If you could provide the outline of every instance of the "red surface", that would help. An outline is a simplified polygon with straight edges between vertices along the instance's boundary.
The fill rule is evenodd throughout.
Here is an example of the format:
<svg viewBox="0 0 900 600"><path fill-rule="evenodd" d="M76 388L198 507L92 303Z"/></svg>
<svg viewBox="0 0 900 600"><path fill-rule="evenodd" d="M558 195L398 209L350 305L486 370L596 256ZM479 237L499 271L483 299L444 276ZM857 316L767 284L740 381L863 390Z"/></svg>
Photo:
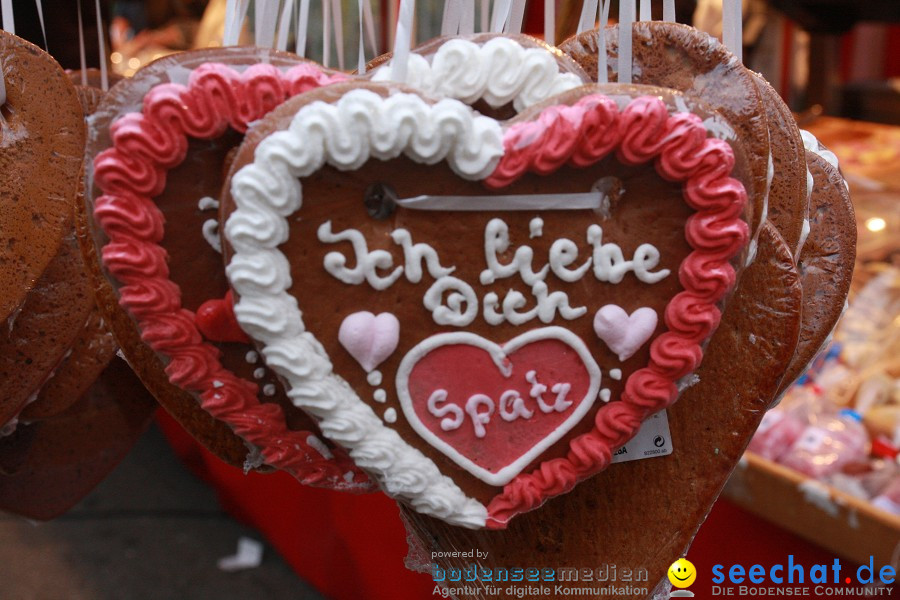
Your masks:
<svg viewBox="0 0 900 600"><path fill-rule="evenodd" d="M222 507L239 520L258 529L300 576L331 600L418 600L432 597L433 583L429 575L408 571L403 564L407 553L406 535L395 504L381 494L353 495L302 486L285 473L244 475L240 470L226 465L196 443L164 412L160 410L158 421L176 452L193 472L216 488ZM726 572L731 565L740 564L744 566L786 564L789 555L808 572L814 564L832 565L835 558L833 554L751 514L724 500L719 500L687 554L698 570L697 582L690 587L699 599L712 597L712 565L723 564ZM841 559L842 574L854 574L857 567ZM777 596L753 595L762 598Z"/></svg>

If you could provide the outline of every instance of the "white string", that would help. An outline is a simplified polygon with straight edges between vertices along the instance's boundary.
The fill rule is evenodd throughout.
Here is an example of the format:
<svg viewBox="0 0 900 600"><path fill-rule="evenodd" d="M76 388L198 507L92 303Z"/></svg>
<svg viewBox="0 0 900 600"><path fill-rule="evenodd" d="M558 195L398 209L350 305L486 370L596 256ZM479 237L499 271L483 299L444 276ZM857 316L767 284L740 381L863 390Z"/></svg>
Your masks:
<svg viewBox="0 0 900 600"><path fill-rule="evenodd" d="M371 0L363 0L364 21L365 21L366 32L368 39L370 51L374 57L379 54L374 21Z"/></svg>
<svg viewBox="0 0 900 600"><path fill-rule="evenodd" d="M595 25L595 15L597 14L598 6L598 0L585 0L583 5L578 27L577 33L579 33L593 29Z"/></svg>
<svg viewBox="0 0 900 600"><path fill-rule="evenodd" d="M358 4L359 28L358 32L359 36L358 45L358 63L357 70L358 74L364 74L366 71L366 66L364 46L364 24L363 26L364 18L364 0L358 0Z"/></svg>
<svg viewBox="0 0 900 600"><path fill-rule="evenodd" d="M676 22L675 4L675 0L663 0L663 21L670 22Z"/></svg>
<svg viewBox="0 0 900 600"><path fill-rule="evenodd" d="M507 33L516 34L521 33L524 17L526 0L513 0L508 23Z"/></svg>
<svg viewBox="0 0 900 600"><path fill-rule="evenodd" d="M226 6L224 27L223 36L223 45L228 45L226 41L231 37L231 31L233 27L233 22L235 18L236 8L236 0L226 0Z"/></svg>
<svg viewBox="0 0 900 600"><path fill-rule="evenodd" d="M330 11L331 4L330 0L322 0L322 16L323 38L323 56L322 65L327 68L330 66L330 34L331 36Z"/></svg>
<svg viewBox="0 0 900 600"><path fill-rule="evenodd" d="M639 21L648 21L652 20L651 0L640 0L640 14Z"/></svg>
<svg viewBox="0 0 900 600"><path fill-rule="evenodd" d="M81 82L82 86L87 86L88 84L86 60L86 54L83 23L81 0L77 0L78 33L79 39L79 48L80 68Z"/></svg>
<svg viewBox="0 0 900 600"><path fill-rule="evenodd" d="M555 0L544 0L544 38L546 43L550 45L555 45Z"/></svg>
<svg viewBox="0 0 900 600"><path fill-rule="evenodd" d="M236 46L240 38L240 34L244 20L249 8L249 0L234 0L234 8L231 16L226 12L226 30L223 39L223 46Z"/></svg>
<svg viewBox="0 0 900 600"><path fill-rule="evenodd" d="M512 0L495 0L491 21L490 31L492 32L499 33L503 31L505 26L509 19Z"/></svg>
<svg viewBox="0 0 900 600"><path fill-rule="evenodd" d="M635 11L635 7L634 0L619 0L619 16L618 83L631 83L632 77L632 25L634 21Z"/></svg>
<svg viewBox="0 0 900 600"><path fill-rule="evenodd" d="M461 0L461 7L460 22L458 32L461 35L470 35L474 33L475 0Z"/></svg>
<svg viewBox="0 0 900 600"><path fill-rule="evenodd" d="M461 0L445 0L441 28L441 36L454 35L458 33L461 14Z"/></svg>
<svg viewBox="0 0 900 600"><path fill-rule="evenodd" d="M15 35L15 26L12 2L12 0L0 0L0 12L2 12L3 25L3 29L11 34Z"/></svg>
<svg viewBox="0 0 900 600"><path fill-rule="evenodd" d="M480 0L480 32L487 32L489 29L489 8L490 0Z"/></svg>
<svg viewBox="0 0 900 600"><path fill-rule="evenodd" d="M0 15L2 15L2 21L3 29L14 35L15 33L15 27L11 0L0 0ZM4 76L2 66L2 61L0 61L0 105L6 104L7 96Z"/></svg>
<svg viewBox="0 0 900 600"><path fill-rule="evenodd" d="M298 18L295 53L301 57L305 57L309 15L309 0L300 0L300 5L298 13Z"/></svg>
<svg viewBox="0 0 900 600"><path fill-rule="evenodd" d="M341 0L332 0L332 20L334 28L335 38L335 44L337 52L339 70L345 70L345 62L343 26Z"/></svg>
<svg viewBox="0 0 900 600"><path fill-rule="evenodd" d="M281 51L286 51L292 19L292 14L294 6L293 0L285 0L280 17L277 42L276 48Z"/></svg>
<svg viewBox="0 0 900 600"><path fill-rule="evenodd" d="M600 190L581 193L526 194L506 195L458 196L454 195L440 196L424 195L407 198L397 199L396 204L407 209L433 211L522 211L545 210L595 210L600 209L606 196Z"/></svg>
<svg viewBox="0 0 900 600"><path fill-rule="evenodd" d="M401 83L406 81L408 62L412 41L412 30L414 14L414 0L400 0L398 16L394 43L393 56L391 63L391 79Z"/></svg>
<svg viewBox="0 0 900 600"><path fill-rule="evenodd" d="M256 46L271 48L274 47L279 11L279 4L278 0L256 0L256 11L255 15L257 19L256 26Z"/></svg>
<svg viewBox="0 0 900 600"><path fill-rule="evenodd" d="M608 57L606 49L607 45L606 34L606 30L608 23L609 10L612 0L601 0L598 6L599 17L598 40L598 83L608 83Z"/></svg>
<svg viewBox="0 0 900 600"><path fill-rule="evenodd" d="M105 39L99 0L95 0L96 19L97 23L99 48L99 57L101 76L101 88L105 93L109 88L106 54Z"/></svg>
<svg viewBox="0 0 900 600"><path fill-rule="evenodd" d="M41 0L35 0L36 6L37 11L42 34L44 45L45 50L49 52L48 43L46 34L44 17Z"/></svg>
<svg viewBox="0 0 900 600"><path fill-rule="evenodd" d="M741 0L723 0L723 43L734 55L740 61L742 61L742 5Z"/></svg>

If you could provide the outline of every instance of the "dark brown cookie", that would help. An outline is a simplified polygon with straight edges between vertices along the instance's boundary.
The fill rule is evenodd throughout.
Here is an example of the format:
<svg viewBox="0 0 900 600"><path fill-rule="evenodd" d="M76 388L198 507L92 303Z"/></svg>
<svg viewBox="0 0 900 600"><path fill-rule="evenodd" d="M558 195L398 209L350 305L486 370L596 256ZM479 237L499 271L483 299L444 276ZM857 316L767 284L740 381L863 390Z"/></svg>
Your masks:
<svg viewBox="0 0 900 600"><path fill-rule="evenodd" d="M809 214L810 232L798 258L798 267L804 292L801 335L797 350L786 371L779 393L783 393L801 374L827 341L843 311L850 286L855 260L857 232L853 208L845 181L837 169L813 152L807 152L807 163L814 182Z"/></svg>
<svg viewBox="0 0 900 600"><path fill-rule="evenodd" d="M84 125L78 99L68 77L50 56L35 46L13 35L0 31L0 53L7 100L0 108L0 267L0 325L13 315L57 253L66 232L71 229L71 208L75 195L84 146Z"/></svg>
<svg viewBox="0 0 900 600"><path fill-rule="evenodd" d="M0 510L39 520L49 520L62 514L83 498L118 464L149 425L157 405L123 360L115 358L79 401L60 414L33 424L20 426L13 435L0 439L0 495Z"/></svg>
<svg viewBox="0 0 900 600"><path fill-rule="evenodd" d="M809 210L809 197L807 186L806 154L799 129L790 110L772 86L759 74L752 73L765 107L768 126L772 165L772 176L769 194L767 218L781 233L792 252L796 255L800 241L803 237Z"/></svg>
<svg viewBox="0 0 900 600"><path fill-rule="evenodd" d="M59 364L88 319L94 304L85 266L73 231L65 239L57 255L44 272L34 289L29 292L20 310L9 322L9 329L0 330L0 423L5 424L14 418L30 399L34 398L40 388Z"/></svg>

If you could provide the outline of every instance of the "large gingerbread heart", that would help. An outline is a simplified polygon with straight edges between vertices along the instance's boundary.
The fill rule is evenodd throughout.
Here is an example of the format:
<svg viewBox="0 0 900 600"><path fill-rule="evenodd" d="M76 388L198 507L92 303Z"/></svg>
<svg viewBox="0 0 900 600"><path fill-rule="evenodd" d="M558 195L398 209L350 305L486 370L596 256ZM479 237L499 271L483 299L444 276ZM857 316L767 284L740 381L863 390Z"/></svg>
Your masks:
<svg viewBox="0 0 900 600"><path fill-rule="evenodd" d="M234 310L243 329L259 343L267 364L284 378L293 402L316 416L324 434L349 449L355 462L377 477L386 491L424 513L467 527L503 527L512 516L533 508L607 466L613 450L629 439L647 416L670 404L697 365L737 274L748 235L746 192L734 175L745 175L741 145L711 138L703 124L714 112L668 90L637 87L582 87L525 112L504 126L454 100L433 101L382 84L340 84L285 103L249 135L235 160L226 236L233 249L227 272L239 299Z"/></svg>
<svg viewBox="0 0 900 600"><path fill-rule="evenodd" d="M284 469L305 483L361 491L372 489L365 475L323 443L309 418L299 411L286 415L278 400L285 400L273 374L264 368L231 317L230 302L222 298L227 289L218 254L214 198L226 170L222 163L250 124L289 97L345 78L292 55L251 48L229 48L180 54L153 63L109 92L93 121L89 158L88 201L81 214L85 230L83 247L93 269L97 294L126 356L151 391L190 431L221 456L250 467L268 465ZM103 273L96 255L101 254L107 273Z"/></svg>

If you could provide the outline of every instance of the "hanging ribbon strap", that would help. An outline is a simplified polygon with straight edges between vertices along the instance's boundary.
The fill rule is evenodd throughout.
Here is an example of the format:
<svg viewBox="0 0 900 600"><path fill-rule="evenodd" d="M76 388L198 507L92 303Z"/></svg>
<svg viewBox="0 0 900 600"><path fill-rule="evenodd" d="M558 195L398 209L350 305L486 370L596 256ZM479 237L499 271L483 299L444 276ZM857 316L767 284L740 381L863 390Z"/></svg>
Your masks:
<svg viewBox="0 0 900 600"><path fill-rule="evenodd" d="M391 80L402 83L406 81L409 55L412 41L412 30L414 14L414 0L400 0L400 4L398 16L393 54L393 58L391 62Z"/></svg>
<svg viewBox="0 0 900 600"><path fill-rule="evenodd" d="M635 7L634 0L620 0L619 9L619 41L618 64L618 83L631 83L632 79L632 26L635 16Z"/></svg>

